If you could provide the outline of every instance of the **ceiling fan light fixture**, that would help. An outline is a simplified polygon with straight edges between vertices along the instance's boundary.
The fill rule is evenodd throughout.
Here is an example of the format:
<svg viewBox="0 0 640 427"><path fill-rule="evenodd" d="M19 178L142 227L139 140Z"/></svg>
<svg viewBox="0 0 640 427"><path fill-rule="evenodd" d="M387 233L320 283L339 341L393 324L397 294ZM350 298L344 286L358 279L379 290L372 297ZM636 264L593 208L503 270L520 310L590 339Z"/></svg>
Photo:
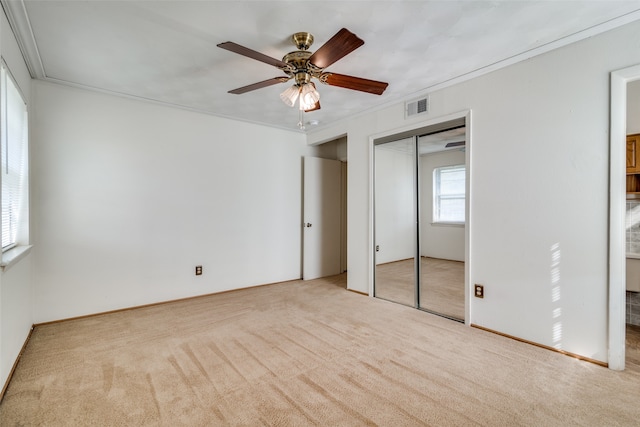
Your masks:
<svg viewBox="0 0 640 427"><path fill-rule="evenodd" d="M310 102L306 101L301 97L300 96L299 105L299 109L306 112L307 111L312 111L314 108L316 103L314 102Z"/></svg>
<svg viewBox="0 0 640 427"><path fill-rule="evenodd" d="M300 93L300 88L298 85L294 84L281 93L280 97L283 102L290 107L294 106L297 98Z"/></svg>
<svg viewBox="0 0 640 427"><path fill-rule="evenodd" d="M301 87L300 94L300 99L304 104L309 105L313 105L320 100L320 95L316 88L314 83L310 82L311 83L306 84Z"/></svg>

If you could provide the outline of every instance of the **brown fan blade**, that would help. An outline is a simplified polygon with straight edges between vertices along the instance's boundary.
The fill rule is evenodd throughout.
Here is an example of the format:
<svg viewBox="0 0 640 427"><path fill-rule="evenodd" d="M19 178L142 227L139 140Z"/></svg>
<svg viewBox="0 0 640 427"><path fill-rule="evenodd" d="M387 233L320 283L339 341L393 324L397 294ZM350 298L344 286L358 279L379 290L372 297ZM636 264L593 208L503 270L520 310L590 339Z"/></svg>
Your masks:
<svg viewBox="0 0 640 427"><path fill-rule="evenodd" d="M317 101L312 108L304 110L304 112L309 112L318 110L322 107L320 107L320 103L321 102Z"/></svg>
<svg viewBox="0 0 640 427"><path fill-rule="evenodd" d="M286 77L277 77L252 84L229 91L228 93L237 94L241 94L258 89L270 86L275 84L287 82L290 79Z"/></svg>
<svg viewBox="0 0 640 427"><path fill-rule="evenodd" d="M338 33L337 33L314 53L309 59L309 63L321 69L326 68L364 44L364 41L359 38L353 33L343 27Z"/></svg>
<svg viewBox="0 0 640 427"><path fill-rule="evenodd" d="M228 41L217 45L219 47L232 52L257 60L276 67L281 69L285 69L290 68L290 65L282 61L268 56L261 53L237 44L233 42Z"/></svg>
<svg viewBox="0 0 640 427"><path fill-rule="evenodd" d="M371 93L372 94L380 95L384 92L388 85L388 83L340 74L334 73L322 73L320 80L324 83L334 86Z"/></svg>

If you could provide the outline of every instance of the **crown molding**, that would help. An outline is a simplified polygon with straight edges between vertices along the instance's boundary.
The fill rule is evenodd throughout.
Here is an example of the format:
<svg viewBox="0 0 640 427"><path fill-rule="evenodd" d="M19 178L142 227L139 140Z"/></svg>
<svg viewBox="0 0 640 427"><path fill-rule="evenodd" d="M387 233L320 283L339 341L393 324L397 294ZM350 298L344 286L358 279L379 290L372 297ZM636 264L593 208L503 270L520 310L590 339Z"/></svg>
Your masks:
<svg viewBox="0 0 640 427"><path fill-rule="evenodd" d="M35 38L32 29L23 0L0 0L0 1L16 39L27 67L32 78L41 79L47 78L46 76Z"/></svg>

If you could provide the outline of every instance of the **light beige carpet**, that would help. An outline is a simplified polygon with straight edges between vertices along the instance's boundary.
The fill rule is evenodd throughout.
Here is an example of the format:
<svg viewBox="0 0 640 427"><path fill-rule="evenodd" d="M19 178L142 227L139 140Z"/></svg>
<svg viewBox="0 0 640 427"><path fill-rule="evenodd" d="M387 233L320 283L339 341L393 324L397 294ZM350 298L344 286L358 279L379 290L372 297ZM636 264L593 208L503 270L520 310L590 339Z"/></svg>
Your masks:
<svg viewBox="0 0 640 427"><path fill-rule="evenodd" d="M618 372L463 325L421 311L343 290L344 276L306 282L295 281L73 321L37 327L0 406L0 426L142 426L293 425L350 426L367 425L398 426L424 425L443 426L631 426L640 423L640 368Z"/></svg>

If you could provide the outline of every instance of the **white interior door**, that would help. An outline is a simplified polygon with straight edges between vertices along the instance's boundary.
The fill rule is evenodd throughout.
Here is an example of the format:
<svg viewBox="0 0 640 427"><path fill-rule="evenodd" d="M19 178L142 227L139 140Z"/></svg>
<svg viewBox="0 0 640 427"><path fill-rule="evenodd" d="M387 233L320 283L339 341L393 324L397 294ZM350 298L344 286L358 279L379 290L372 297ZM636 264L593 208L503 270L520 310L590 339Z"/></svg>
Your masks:
<svg viewBox="0 0 640 427"><path fill-rule="evenodd" d="M303 234L303 279L308 280L316 278L339 274L341 255L340 225L341 211L340 207L341 199L341 161L309 157L305 157L304 161Z"/></svg>

